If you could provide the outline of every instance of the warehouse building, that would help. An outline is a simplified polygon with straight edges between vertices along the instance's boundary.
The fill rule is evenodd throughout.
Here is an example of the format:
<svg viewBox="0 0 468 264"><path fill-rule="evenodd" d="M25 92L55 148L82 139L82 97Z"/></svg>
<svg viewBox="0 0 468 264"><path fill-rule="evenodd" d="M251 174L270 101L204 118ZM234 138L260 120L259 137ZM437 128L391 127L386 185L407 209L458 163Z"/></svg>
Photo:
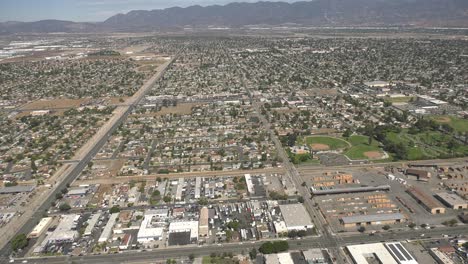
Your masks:
<svg viewBox="0 0 468 264"><path fill-rule="evenodd" d="M432 214L443 214L445 213L445 209L436 199L431 196L427 195L424 191L416 187L409 187L407 191L412 197L428 211Z"/></svg>
<svg viewBox="0 0 468 264"><path fill-rule="evenodd" d="M340 220L341 224L342 224L347 228L358 226L379 225L395 224L400 223L405 221L406 219L404 215L400 213L392 213L390 214L382 214L362 215L358 215L342 217Z"/></svg>
<svg viewBox="0 0 468 264"><path fill-rule="evenodd" d="M301 230L305 230L313 228L313 225L310 217L303 204L297 203L299 204L289 204L279 205L280 210L282 215L288 231L297 230L295 231Z"/></svg>
<svg viewBox="0 0 468 264"><path fill-rule="evenodd" d="M40 236L48 227L52 221L52 217L44 217L46 218L42 218L41 220L34 228L30 233L29 236L29 238L35 238Z"/></svg>
<svg viewBox="0 0 468 264"><path fill-rule="evenodd" d="M312 189L312 194L315 195L324 195L335 194L354 193L363 192L384 191L389 191L391 186L387 185L380 185L382 186L378 186L352 187L348 188L328 189L322 189L320 190Z"/></svg>
<svg viewBox="0 0 468 264"><path fill-rule="evenodd" d="M468 202L456 194L454 193L441 192L436 194L436 198L437 198L445 205L450 208L459 210L466 209L468 208Z"/></svg>
<svg viewBox="0 0 468 264"><path fill-rule="evenodd" d="M17 186L13 186L0 188L0 194L10 194L15 193L30 192L34 190L35 186L19 185Z"/></svg>

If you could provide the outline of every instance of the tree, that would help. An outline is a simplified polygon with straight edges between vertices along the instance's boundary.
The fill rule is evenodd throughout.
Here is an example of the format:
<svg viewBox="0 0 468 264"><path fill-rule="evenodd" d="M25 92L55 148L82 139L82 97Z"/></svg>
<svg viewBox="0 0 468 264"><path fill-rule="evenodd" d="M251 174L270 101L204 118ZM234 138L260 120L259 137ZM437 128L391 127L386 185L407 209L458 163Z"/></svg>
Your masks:
<svg viewBox="0 0 468 264"><path fill-rule="evenodd" d="M384 230L388 230L392 228L388 225L385 225L381 228Z"/></svg>
<svg viewBox="0 0 468 264"><path fill-rule="evenodd" d="M360 226L357 230L361 233L365 232L365 230L366 230L364 226Z"/></svg>
<svg viewBox="0 0 468 264"><path fill-rule="evenodd" d="M62 211L67 211L71 209L71 206L67 203L63 203L59 206L59 210Z"/></svg>
<svg viewBox="0 0 468 264"><path fill-rule="evenodd" d="M118 206L114 206L109 210L109 214L110 212L111 214L120 212L120 207Z"/></svg>
<svg viewBox="0 0 468 264"><path fill-rule="evenodd" d="M14 237L11 241L11 246L14 251L25 248L28 244L28 240L25 234L18 234L18 235Z"/></svg>
<svg viewBox="0 0 468 264"><path fill-rule="evenodd" d="M193 253L189 255L190 262L191 260L192 262L195 258L195 255Z"/></svg>
<svg viewBox="0 0 468 264"><path fill-rule="evenodd" d="M411 228L417 227L416 226L416 224L415 223L411 223L407 226Z"/></svg>
<svg viewBox="0 0 468 264"><path fill-rule="evenodd" d="M163 199L164 202L167 203L171 202L172 200L173 199L169 196L165 196Z"/></svg>
<svg viewBox="0 0 468 264"><path fill-rule="evenodd" d="M252 249L249 253L250 259L256 259L257 255L257 251L256 248L252 248Z"/></svg>

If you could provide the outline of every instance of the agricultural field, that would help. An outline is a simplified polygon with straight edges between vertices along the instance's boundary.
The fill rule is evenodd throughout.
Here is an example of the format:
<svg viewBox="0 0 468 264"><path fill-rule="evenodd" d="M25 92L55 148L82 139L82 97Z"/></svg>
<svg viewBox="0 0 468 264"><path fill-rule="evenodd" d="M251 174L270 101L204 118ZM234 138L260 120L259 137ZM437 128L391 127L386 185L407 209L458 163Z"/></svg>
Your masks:
<svg viewBox="0 0 468 264"><path fill-rule="evenodd" d="M460 118L453 116L442 115L438 116L432 116L431 119L440 124L448 124L455 132L464 133L464 132L468 132L468 120Z"/></svg>

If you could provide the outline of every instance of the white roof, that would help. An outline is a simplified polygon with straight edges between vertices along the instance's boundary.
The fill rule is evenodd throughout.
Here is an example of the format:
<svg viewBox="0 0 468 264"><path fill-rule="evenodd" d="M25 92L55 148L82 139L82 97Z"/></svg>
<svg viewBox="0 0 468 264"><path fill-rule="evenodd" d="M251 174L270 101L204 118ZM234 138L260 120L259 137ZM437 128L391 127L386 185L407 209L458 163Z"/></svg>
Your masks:
<svg viewBox="0 0 468 264"><path fill-rule="evenodd" d="M290 228L300 227L304 228L305 227L309 228L313 226L311 219L308 213L305 208L302 204L298 203L299 204L289 204L279 205L281 212L287 227Z"/></svg>
<svg viewBox="0 0 468 264"><path fill-rule="evenodd" d="M110 237L112 233L112 229L115 224L117 219L119 215L119 213L112 213L110 217L99 238L99 242L103 242L108 240Z"/></svg>
<svg viewBox="0 0 468 264"><path fill-rule="evenodd" d="M36 235L42 232L51 221L52 219L52 217L44 217L46 218L42 218L41 220L34 228L31 232L30 234Z"/></svg>
<svg viewBox="0 0 468 264"><path fill-rule="evenodd" d="M198 238L198 228L199 222L197 221L180 221L176 222L171 222L169 226L169 233L174 232L178 232L189 231L190 229L191 234L191 238Z"/></svg>
<svg viewBox="0 0 468 264"><path fill-rule="evenodd" d="M367 244L355 245L347 246L347 248L350 253L356 264L366 264L370 263L366 260L366 257L373 256L379 259L382 264L398 264L389 252L382 243L374 243L372 244Z"/></svg>
<svg viewBox="0 0 468 264"><path fill-rule="evenodd" d="M281 264L294 264L294 262L292 258L291 257L290 253L278 253L277 256L280 263Z"/></svg>
<svg viewBox="0 0 468 264"><path fill-rule="evenodd" d="M159 227L153 227L151 226L151 222L152 218L156 215L145 215L145 217L141 224L137 237L138 240L142 239L151 238L158 238L162 236L163 232L163 228Z"/></svg>

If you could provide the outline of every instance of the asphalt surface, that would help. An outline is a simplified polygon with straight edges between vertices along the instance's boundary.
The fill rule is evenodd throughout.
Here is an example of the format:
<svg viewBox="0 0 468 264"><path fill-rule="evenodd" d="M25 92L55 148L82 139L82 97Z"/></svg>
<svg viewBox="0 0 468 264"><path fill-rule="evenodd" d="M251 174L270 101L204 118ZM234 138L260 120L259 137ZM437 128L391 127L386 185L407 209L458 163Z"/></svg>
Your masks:
<svg viewBox="0 0 468 264"><path fill-rule="evenodd" d="M165 71L175 59L173 59L162 69L149 80L145 84L131 99L131 104L128 105L125 111L100 139L94 144L89 152L85 154L83 158L79 161L69 174L65 176L63 180L59 182L57 186L37 209L35 213L16 233L17 234L23 233L28 234L35 226L51 206L52 202L55 201L55 195L70 184L78 177L81 172L104 145L113 133L128 116L136 105L139 103L146 93L154 84L158 79L162 77ZM0 251L0 263L4 263L8 262L8 257L13 253L9 242Z"/></svg>

